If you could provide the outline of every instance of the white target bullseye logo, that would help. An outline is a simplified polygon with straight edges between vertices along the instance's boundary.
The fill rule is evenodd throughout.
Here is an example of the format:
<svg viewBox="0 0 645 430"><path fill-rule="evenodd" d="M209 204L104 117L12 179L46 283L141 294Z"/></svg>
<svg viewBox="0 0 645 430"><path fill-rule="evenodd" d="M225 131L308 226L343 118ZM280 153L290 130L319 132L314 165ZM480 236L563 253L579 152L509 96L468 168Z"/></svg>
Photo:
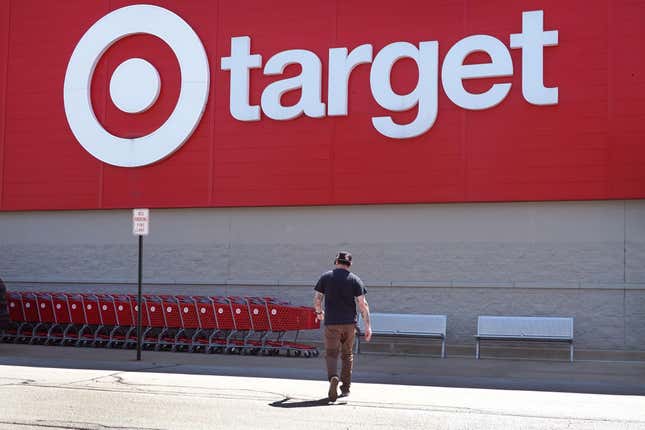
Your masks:
<svg viewBox="0 0 645 430"><path fill-rule="evenodd" d="M132 58L120 64L113 73L110 83L110 95L115 105L122 111L128 113L140 113L149 109L156 101L159 95L161 86L161 82L159 74L152 64L140 58Z"/></svg>
<svg viewBox="0 0 645 430"><path fill-rule="evenodd" d="M197 34L182 18L165 8L149 5L134 5L118 9L101 18L82 37L71 56L66 73L64 87L64 103L67 120L74 135L79 142L91 155L108 164L124 167L137 167L154 163L174 153L190 137L200 121L208 100L210 70L204 48ZM104 52L117 41L128 36L142 33L149 34L159 38L169 45L178 60L181 76L180 94L175 108L163 125L148 135L135 138L118 137L108 132L97 119L92 107L90 92L92 78L95 68ZM110 96L116 107L126 113L135 114L146 111L156 102L162 82L157 71L151 63L139 58L131 58L118 66L110 79Z"/></svg>

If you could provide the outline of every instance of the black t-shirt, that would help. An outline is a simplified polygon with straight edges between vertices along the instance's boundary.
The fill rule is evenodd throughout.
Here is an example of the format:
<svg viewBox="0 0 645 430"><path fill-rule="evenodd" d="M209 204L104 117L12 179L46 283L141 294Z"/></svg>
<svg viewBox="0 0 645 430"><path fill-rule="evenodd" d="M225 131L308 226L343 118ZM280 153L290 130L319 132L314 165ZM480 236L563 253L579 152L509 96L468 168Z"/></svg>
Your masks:
<svg viewBox="0 0 645 430"><path fill-rule="evenodd" d="M356 309L355 298L367 293L363 282L358 276L344 269L337 268L323 274L318 281L314 289L319 292L324 294L325 298L325 317L324 321L325 325L351 324L356 322Z"/></svg>

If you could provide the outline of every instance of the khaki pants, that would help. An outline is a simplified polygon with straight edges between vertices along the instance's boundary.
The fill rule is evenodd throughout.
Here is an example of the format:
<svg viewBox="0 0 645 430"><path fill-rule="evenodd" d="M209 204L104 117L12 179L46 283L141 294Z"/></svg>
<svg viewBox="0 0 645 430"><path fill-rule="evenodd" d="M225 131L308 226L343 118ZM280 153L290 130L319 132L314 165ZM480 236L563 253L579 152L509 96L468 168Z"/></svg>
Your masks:
<svg viewBox="0 0 645 430"><path fill-rule="evenodd" d="M344 386L348 389L351 382L351 378L353 362L353 347L355 336L355 324L343 324L339 325L329 325L325 326L324 342L325 346L327 371L329 380L333 375L338 375L337 371L338 365L338 357L340 351L342 365L341 370L340 379Z"/></svg>

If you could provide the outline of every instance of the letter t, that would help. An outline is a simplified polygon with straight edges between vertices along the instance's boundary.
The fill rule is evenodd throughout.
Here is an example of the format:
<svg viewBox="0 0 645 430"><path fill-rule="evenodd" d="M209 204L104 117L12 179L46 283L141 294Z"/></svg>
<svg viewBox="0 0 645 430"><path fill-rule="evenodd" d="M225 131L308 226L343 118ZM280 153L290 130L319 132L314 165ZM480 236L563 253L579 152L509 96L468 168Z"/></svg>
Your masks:
<svg viewBox="0 0 645 430"><path fill-rule="evenodd" d="M543 78L543 47L550 46L558 46L558 30L543 32L543 11L538 11L522 12L522 34L510 34L510 48L522 48L522 90L524 98L531 104L540 105L550 105L558 103L558 87L548 88L544 87Z"/></svg>
<svg viewBox="0 0 645 430"><path fill-rule="evenodd" d="M247 36L235 37L231 39L231 57L222 57L221 64L221 70L230 70L231 74L230 79L230 111L232 116L236 119L242 121L255 121L260 120L260 108L257 104L253 106L249 105L249 85L250 75L249 70L255 68L260 68L262 65L262 57L258 54L250 55L250 45L251 39Z"/></svg>

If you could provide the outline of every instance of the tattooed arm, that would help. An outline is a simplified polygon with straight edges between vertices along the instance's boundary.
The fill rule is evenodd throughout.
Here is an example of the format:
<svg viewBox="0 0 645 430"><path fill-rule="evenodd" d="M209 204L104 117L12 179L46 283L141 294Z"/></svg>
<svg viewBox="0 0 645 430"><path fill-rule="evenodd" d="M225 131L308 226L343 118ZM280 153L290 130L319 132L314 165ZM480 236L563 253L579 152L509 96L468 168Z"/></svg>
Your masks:
<svg viewBox="0 0 645 430"><path fill-rule="evenodd" d="M317 320L319 321L323 321L324 319L324 312L322 308L322 302L324 295L318 291L315 291L314 298L313 302Z"/></svg>
<svg viewBox="0 0 645 430"><path fill-rule="evenodd" d="M370 316L369 306L364 294L363 295L356 297L361 315L362 318L365 324L365 340L369 342L371 338L372 334Z"/></svg>

